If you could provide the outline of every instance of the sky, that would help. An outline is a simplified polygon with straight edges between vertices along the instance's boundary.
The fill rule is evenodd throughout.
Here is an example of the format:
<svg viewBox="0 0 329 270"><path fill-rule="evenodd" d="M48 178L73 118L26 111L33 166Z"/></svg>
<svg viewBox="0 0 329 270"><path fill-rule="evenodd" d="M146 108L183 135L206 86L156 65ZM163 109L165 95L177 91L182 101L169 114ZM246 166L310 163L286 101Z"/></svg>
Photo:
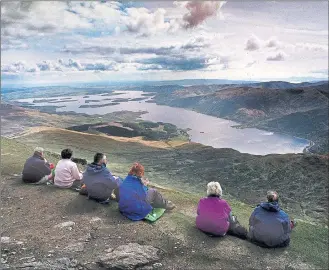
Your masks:
<svg viewBox="0 0 329 270"><path fill-rule="evenodd" d="M43 85L61 83L100 82L146 80L154 81L190 79L268 80L283 80L295 82L309 80L328 80L328 1L256 1L252 2L242 1L173 1L120 2L110 1L78 2L44 1L27 2L1 1L1 85Z"/></svg>

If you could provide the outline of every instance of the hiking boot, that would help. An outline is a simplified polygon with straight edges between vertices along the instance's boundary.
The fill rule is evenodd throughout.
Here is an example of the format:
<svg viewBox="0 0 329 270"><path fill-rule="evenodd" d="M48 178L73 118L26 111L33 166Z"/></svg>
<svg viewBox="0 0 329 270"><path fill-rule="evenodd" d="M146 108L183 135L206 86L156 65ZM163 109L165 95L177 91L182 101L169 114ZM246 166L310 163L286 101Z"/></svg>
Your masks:
<svg viewBox="0 0 329 270"><path fill-rule="evenodd" d="M166 206L166 210L173 210L176 206L173 202L169 201L168 201Z"/></svg>

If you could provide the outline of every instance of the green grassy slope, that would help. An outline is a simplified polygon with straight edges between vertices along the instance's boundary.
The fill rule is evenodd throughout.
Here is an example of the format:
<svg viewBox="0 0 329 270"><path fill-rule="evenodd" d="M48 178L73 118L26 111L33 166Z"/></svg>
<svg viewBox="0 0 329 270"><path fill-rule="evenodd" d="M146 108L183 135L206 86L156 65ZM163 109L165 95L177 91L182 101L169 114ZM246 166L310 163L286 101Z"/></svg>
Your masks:
<svg viewBox="0 0 329 270"><path fill-rule="evenodd" d="M22 142L1 138L1 176L17 174L21 172L25 159L30 156L33 148L30 146L40 145L53 152L58 152L68 145L74 149L76 157L86 157L90 159L95 151L109 151L110 166L113 172L120 175L126 174L133 160L137 160L137 156L147 156L155 161L152 163L148 159L148 164L154 164L148 168L147 173L151 180L156 183L169 184L167 180L173 172L172 168L166 166L167 160L173 158L168 150L146 147L136 143L120 143L109 140L96 142L94 136L71 133L61 134L62 132L51 134L35 134L29 137L23 137L19 139ZM292 244L287 250L292 261L297 258L308 264L312 264L320 269L328 269L328 230L326 227L312 223L300 221L298 226L292 234ZM201 235L195 229L195 211L197 203L200 197L204 195L204 190L200 190L188 193L170 189L162 189L163 194L175 202L178 206L178 210L173 212L171 216L171 226L175 226L177 233L195 238L197 242ZM249 217L252 210L252 206L242 203L229 195L225 197L231 205L233 210L243 225L247 226ZM255 249L254 257L262 257L268 251L261 249ZM278 250L273 250L270 256L280 259L282 255L282 251ZM58 155L47 154L47 159L53 162L57 161ZM181 190L188 186L187 183L180 184L178 180L174 186L179 186ZM182 165L179 169L187 173L187 169ZM225 184L223 187L225 193ZM176 158L180 158L177 154ZM143 162L147 160L143 158Z"/></svg>

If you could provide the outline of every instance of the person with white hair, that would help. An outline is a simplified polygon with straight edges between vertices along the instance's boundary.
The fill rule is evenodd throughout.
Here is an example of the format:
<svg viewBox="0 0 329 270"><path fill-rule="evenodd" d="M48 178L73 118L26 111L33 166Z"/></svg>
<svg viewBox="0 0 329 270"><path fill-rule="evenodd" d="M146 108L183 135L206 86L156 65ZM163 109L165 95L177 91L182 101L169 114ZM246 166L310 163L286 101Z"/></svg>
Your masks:
<svg viewBox="0 0 329 270"><path fill-rule="evenodd" d="M22 179L24 183L42 184L47 182L52 176L51 171L53 164L49 163L48 162L45 158L44 153L44 149L41 147L36 147L34 150L34 154L29 158L25 162L22 174Z"/></svg>
<svg viewBox="0 0 329 270"><path fill-rule="evenodd" d="M218 182L211 182L207 184L207 197L203 198L199 201L197 212L196 223L197 228L202 231L208 234L216 236L225 236L226 234L230 234L246 240L247 230L238 223L236 216L232 216L232 211L230 205L222 198L222 188Z"/></svg>
<svg viewBox="0 0 329 270"><path fill-rule="evenodd" d="M252 242L258 245L263 247L272 248L285 247L289 245L290 241L290 234L293 227L296 226L296 222L290 220L288 215L280 208L279 203L279 194L275 191L267 191L267 202L262 203L255 208L249 220L249 228L248 239Z"/></svg>

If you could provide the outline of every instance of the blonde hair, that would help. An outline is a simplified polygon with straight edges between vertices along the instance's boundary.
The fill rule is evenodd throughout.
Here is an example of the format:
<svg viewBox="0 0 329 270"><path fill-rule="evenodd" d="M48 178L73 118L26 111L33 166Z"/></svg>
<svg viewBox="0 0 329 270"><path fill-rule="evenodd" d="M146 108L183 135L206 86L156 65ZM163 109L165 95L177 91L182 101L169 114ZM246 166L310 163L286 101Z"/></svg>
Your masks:
<svg viewBox="0 0 329 270"><path fill-rule="evenodd" d="M222 189L219 183L217 182L209 182L207 185L207 196L214 195L218 196L222 196Z"/></svg>

